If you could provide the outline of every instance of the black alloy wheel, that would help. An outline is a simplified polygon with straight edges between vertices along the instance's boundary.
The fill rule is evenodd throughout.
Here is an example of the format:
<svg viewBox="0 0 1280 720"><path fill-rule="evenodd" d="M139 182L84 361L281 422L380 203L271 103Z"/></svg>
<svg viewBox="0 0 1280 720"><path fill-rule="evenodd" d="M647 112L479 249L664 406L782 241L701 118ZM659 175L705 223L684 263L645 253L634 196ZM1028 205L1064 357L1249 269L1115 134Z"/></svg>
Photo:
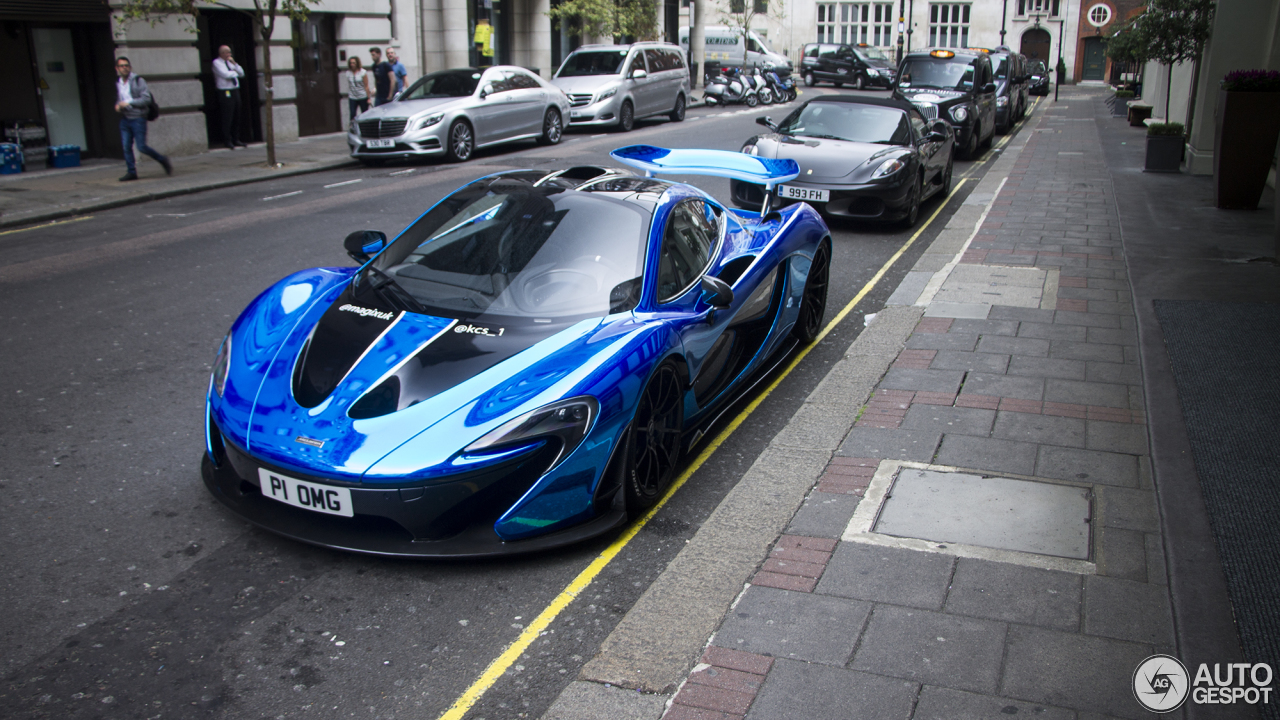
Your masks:
<svg viewBox="0 0 1280 720"><path fill-rule="evenodd" d="M914 226L919 218L922 193L922 179L918 174L911 192L907 213L902 222L904 228L908 229Z"/></svg>
<svg viewBox="0 0 1280 720"><path fill-rule="evenodd" d="M681 448L681 437L683 430L683 384L674 363L667 361L655 370L638 401L636 413L628 431L626 442L625 488L627 509L633 517L650 508L660 500L674 479Z"/></svg>
<svg viewBox="0 0 1280 720"><path fill-rule="evenodd" d="M543 129L543 133L538 139L538 143L542 145L553 145L557 144L562 140L563 134L563 121L560 112L554 108L548 108L544 117Z"/></svg>
<svg viewBox="0 0 1280 720"><path fill-rule="evenodd" d="M669 116L669 117L672 122L680 122L685 119L686 111L686 101L684 95L679 95L677 99L675 107Z"/></svg>
<svg viewBox="0 0 1280 720"><path fill-rule="evenodd" d="M619 114L618 130L621 132L629 132L633 129L635 119L633 106L630 100L625 100L622 105Z"/></svg>
<svg viewBox="0 0 1280 720"><path fill-rule="evenodd" d="M815 340L820 332L827 302L830 262L830 241L824 239L816 251L807 276L798 317L792 334L802 343L809 344Z"/></svg>
<svg viewBox="0 0 1280 720"><path fill-rule="evenodd" d="M855 84L855 88L859 91L864 90L866 85L866 80L864 75L859 75L856 80Z"/></svg>
<svg viewBox="0 0 1280 720"><path fill-rule="evenodd" d="M447 141L446 156L448 161L456 163L466 161L473 155L475 142L471 126L464 120L459 119L454 121L449 130Z"/></svg>

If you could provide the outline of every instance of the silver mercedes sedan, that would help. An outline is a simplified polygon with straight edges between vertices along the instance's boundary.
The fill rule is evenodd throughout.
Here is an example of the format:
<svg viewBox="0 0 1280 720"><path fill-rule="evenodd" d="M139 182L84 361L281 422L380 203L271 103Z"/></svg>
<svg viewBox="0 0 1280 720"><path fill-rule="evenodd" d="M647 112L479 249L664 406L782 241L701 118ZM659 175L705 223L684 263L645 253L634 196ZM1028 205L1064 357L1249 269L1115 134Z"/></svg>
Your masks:
<svg viewBox="0 0 1280 720"><path fill-rule="evenodd" d="M400 94L395 101L373 108L357 116L350 126L347 139L353 157L370 164L386 159L444 154L451 163L467 161L477 148L510 141L536 139L543 144L552 145L560 142L571 102L562 91L529 71L515 66L494 66L484 69L468 68L439 71L425 75Z"/></svg>

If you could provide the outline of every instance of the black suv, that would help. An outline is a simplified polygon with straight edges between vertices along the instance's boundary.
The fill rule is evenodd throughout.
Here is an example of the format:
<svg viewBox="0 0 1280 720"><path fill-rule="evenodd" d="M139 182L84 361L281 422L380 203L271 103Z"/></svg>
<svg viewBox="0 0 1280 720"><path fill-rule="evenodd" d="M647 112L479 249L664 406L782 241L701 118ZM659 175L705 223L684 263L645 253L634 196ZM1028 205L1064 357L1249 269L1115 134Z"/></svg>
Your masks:
<svg viewBox="0 0 1280 720"><path fill-rule="evenodd" d="M892 87L896 74L896 69L892 60L878 49L864 44L854 45L826 43L811 43L804 46L800 72L806 86L812 86L819 82L833 82L837 88L849 83L860 90L869 87Z"/></svg>
<svg viewBox="0 0 1280 720"><path fill-rule="evenodd" d="M1028 99L1030 74L1025 57L1002 46L988 56L994 67L995 80L997 87L996 110L996 127L998 132L1003 133L1007 132L1013 124L1025 115Z"/></svg>
<svg viewBox="0 0 1280 720"><path fill-rule="evenodd" d="M927 48L904 55L892 96L914 103L928 119L944 119L955 128L957 146L966 157L975 157L980 146L989 146L995 133L996 115L996 87L992 65L987 53L969 50L938 48Z"/></svg>

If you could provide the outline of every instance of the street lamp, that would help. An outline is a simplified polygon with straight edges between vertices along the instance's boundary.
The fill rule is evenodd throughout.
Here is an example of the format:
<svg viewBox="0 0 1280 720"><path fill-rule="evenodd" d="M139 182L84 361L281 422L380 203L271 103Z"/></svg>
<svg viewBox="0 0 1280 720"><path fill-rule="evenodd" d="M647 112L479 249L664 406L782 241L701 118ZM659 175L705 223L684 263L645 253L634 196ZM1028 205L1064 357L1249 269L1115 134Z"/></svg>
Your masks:
<svg viewBox="0 0 1280 720"><path fill-rule="evenodd" d="M1002 18L1000 34L1000 45L1005 46L1006 27L1007 9L1008 0L1003 0L1002 5Z"/></svg>
<svg viewBox="0 0 1280 720"><path fill-rule="evenodd" d="M905 20L905 0L899 0L899 16L898 27L897 50L897 55L896 62L900 65L903 55Z"/></svg>
<svg viewBox="0 0 1280 720"><path fill-rule="evenodd" d="M914 23L907 23L906 35L907 40L906 45L907 50L909 53L912 47L911 38L913 31L912 26ZM914 0L909 0L907 17L914 18Z"/></svg>

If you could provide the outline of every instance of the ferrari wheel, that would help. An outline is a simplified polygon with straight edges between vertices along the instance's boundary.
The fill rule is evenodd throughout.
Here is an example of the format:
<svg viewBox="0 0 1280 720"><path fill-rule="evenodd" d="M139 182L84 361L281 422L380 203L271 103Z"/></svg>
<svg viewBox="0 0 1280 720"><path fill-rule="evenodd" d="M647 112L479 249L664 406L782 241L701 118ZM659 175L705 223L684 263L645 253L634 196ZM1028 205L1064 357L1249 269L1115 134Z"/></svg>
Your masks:
<svg viewBox="0 0 1280 720"><path fill-rule="evenodd" d="M546 145L553 145L557 144L561 141L563 133L563 122L562 117L559 111L553 108L549 108L544 116L543 133L538 139L539 144Z"/></svg>
<svg viewBox="0 0 1280 720"><path fill-rule="evenodd" d="M827 302L830 261L830 243L824 240L816 251L807 276L798 317L792 333L804 344L812 343L820 332Z"/></svg>
<svg viewBox="0 0 1280 720"><path fill-rule="evenodd" d="M470 125L466 121L456 120L451 127L448 134L447 159L451 162L464 162L470 158L474 150L474 136Z"/></svg>
<svg viewBox="0 0 1280 720"><path fill-rule="evenodd" d="M907 214L902 221L905 228L910 228L914 226L919 218L922 193L921 179L918 175L911 192Z"/></svg>
<svg viewBox="0 0 1280 720"><path fill-rule="evenodd" d="M619 114L618 130L621 132L630 132L634 126L634 109L631 102L628 100L622 103Z"/></svg>
<svg viewBox="0 0 1280 720"><path fill-rule="evenodd" d="M674 364L666 361L653 373L639 400L635 416L628 431L625 485L627 508L633 516L651 507L663 496L673 479L680 453L683 424L683 394L680 376Z"/></svg>

